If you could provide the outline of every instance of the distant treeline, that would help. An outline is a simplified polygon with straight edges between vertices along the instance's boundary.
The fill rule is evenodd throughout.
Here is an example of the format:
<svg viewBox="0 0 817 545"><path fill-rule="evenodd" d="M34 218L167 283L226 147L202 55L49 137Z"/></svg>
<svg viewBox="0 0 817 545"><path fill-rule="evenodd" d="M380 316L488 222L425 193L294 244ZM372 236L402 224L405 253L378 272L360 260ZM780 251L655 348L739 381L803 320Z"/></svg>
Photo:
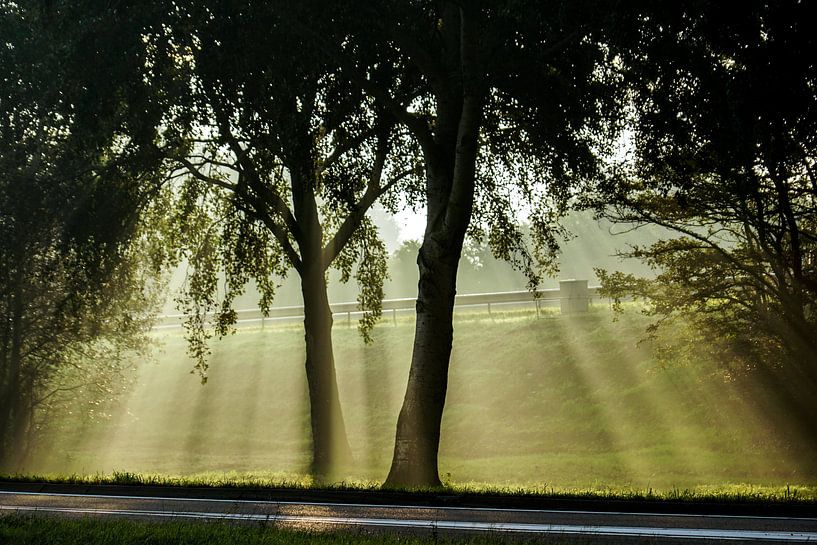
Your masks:
<svg viewBox="0 0 817 545"><path fill-rule="evenodd" d="M562 242L558 263L559 271L557 276L546 278L539 287L544 289L558 287L558 279L587 279L592 286L599 283L595 268L643 276L653 276L656 272L642 261L617 255L633 245L649 245L672 234L656 225L644 225L636 229L614 224L605 219L596 219L590 212L572 212L564 221L564 226L571 234ZM466 240L458 272L458 292L463 294L526 290L527 277L507 262L494 257L486 243ZM398 246L388 260L389 277L384 284L385 299L415 297L418 278L416 262L419 241L407 240L400 242L395 239L386 241L387 246ZM302 304L300 289L297 277L290 277L278 279L280 286L276 291L275 306L298 306ZM336 271L330 271L328 289L330 302L354 302L358 294L355 282L342 283ZM174 273L163 312L169 314L177 312L172 298L185 278L185 266L183 265ZM239 309L257 308L260 295L252 284L248 284L245 294L236 299L235 307ZM382 229L396 236L395 229Z"/></svg>

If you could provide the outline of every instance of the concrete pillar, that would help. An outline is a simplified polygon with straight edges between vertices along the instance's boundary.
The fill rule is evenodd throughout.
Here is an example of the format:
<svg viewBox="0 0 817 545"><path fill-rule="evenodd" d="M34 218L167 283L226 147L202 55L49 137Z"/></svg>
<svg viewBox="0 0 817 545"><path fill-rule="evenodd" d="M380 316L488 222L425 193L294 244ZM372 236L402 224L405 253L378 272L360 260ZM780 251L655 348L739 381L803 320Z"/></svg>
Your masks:
<svg viewBox="0 0 817 545"><path fill-rule="evenodd" d="M590 299L587 280L580 280L570 279L559 281L560 291L560 307L562 315L587 312Z"/></svg>

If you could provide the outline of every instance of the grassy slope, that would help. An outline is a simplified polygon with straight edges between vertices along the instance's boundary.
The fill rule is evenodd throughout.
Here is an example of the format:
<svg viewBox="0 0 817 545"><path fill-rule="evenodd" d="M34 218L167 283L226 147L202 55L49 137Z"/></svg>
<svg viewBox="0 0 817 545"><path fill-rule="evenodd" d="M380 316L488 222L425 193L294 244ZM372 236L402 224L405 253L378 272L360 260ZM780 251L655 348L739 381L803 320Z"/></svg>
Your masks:
<svg viewBox="0 0 817 545"><path fill-rule="evenodd" d="M636 346L646 321L634 312L615 323L604 308L574 319L551 314L537 320L530 312L457 315L449 394L443 425L440 472L453 483L481 482L501 487L521 485L536 488L667 489L738 483L764 485L817 484L817 461L796 435L762 408L765 402L707 376L705 361L700 368L655 369L647 348ZM55 432L23 471L88 473L120 471L181 475L204 474L204 479L239 478L246 474L276 480L295 478L305 467L309 442L301 328L281 325L263 330L241 330L234 336L214 344L209 382L204 386L191 374L181 335L163 335L164 349L155 363L142 363L131 395L110 409L111 419L93 424L64 415L61 434ZM365 347L355 331L341 322L335 328L336 361L348 430L358 464L345 475L350 479L381 479L388 468L396 419L406 380L414 323L406 317L395 326L388 320L376 329L375 344Z"/></svg>

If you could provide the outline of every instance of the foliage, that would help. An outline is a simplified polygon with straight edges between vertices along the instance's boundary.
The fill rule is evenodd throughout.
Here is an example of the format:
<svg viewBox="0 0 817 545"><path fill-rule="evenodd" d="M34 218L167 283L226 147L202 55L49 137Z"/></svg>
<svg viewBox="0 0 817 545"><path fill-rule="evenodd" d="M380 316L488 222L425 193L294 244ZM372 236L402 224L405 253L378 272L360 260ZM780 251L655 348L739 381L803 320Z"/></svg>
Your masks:
<svg viewBox="0 0 817 545"><path fill-rule="evenodd" d="M136 196L128 191L127 155L117 141L114 120L110 127L92 132L80 128L86 120L71 107L68 88L56 86L62 74L59 55L49 48L48 32L38 33L40 11L4 3L0 16L7 37L0 58L5 73L0 85L0 227L0 317L0 462L13 463L13 457L22 455L33 434L47 426L53 413L72 407L90 416L100 413L97 407L121 389L122 372L129 364L128 355L146 349L151 316L161 287L153 261L154 248L144 235ZM90 405L78 406L73 402L81 390L91 391ZM110 186L102 186L102 179L112 179Z"/></svg>
<svg viewBox="0 0 817 545"><path fill-rule="evenodd" d="M407 185L416 171L409 154L392 152L404 138L387 115L380 112L295 28L309 12L292 2L227 7L217 3L183 3L162 5L164 24L144 34L150 66L161 67L164 131L159 147L176 188L175 236L171 244L190 267L187 289L178 301L187 317L191 354L202 377L206 377L207 340L215 333L221 336L229 333L236 317L232 304L251 280L259 290L261 308L267 311L274 298L278 280L294 269L306 282L308 267L337 268L344 283L354 276L360 288L359 302L365 312L360 324L364 340L380 313L386 254L374 225L364 217L371 204L399 184Z"/></svg>
<svg viewBox="0 0 817 545"><path fill-rule="evenodd" d="M442 125L452 121L452 114L443 108L465 108L460 92L472 82L479 107L478 145L467 236L477 244L486 243L495 257L506 261L525 275L531 290L555 270L560 240L569 234L560 223L581 185L606 175L600 157L611 148L620 125L623 80L613 65L616 54L610 37L624 21L589 2L477 2L464 13L480 31L469 70L474 70L473 82L461 75L448 79L446 71L460 71L451 36L444 24L457 24L457 3L418 3L384 2L337 9L350 37L341 53L333 53L355 82L410 130L425 154L426 168L439 159L450 170L460 155L446 140L453 128ZM427 204L427 196L412 190L408 205ZM433 138L438 147L429 154L428 141Z"/></svg>
<svg viewBox="0 0 817 545"><path fill-rule="evenodd" d="M764 367L770 369L788 368L808 380L817 380L817 181L814 174L817 161L817 72L807 53L815 48L815 5L807 2L788 1L771 3L749 2L740 11L685 1L673 8L643 15L640 39L645 48L626 59L630 79L636 164L623 172L618 187L605 187L599 199L607 214L619 221L637 224L657 224L671 229L681 237L631 249L628 255L648 262L659 274L653 282L630 275L604 274L604 281L610 295L634 294L651 302L650 314L660 318L655 326L675 327L678 317L691 317L698 326L692 338L711 345L731 374Z"/></svg>

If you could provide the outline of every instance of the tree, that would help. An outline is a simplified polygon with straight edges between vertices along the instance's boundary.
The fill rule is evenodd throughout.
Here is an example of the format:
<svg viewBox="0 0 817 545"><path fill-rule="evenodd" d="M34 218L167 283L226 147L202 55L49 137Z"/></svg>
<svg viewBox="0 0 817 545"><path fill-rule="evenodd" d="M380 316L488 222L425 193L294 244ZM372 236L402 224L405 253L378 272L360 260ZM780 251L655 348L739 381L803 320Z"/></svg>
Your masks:
<svg viewBox="0 0 817 545"><path fill-rule="evenodd" d="M659 318L653 329L683 320L692 321L701 345L711 346L728 374L734 377L758 371L768 378L782 374L786 401L813 432L817 414L813 400L817 385L817 174L817 72L811 53L817 45L815 4L794 1L745 3L740 11L689 1L645 16L640 39L644 46L640 54L626 60L631 76L635 162L615 187L602 188L603 211L618 221L657 224L673 230L681 237L634 249L629 255L649 263L660 273L653 282L630 275L607 273L604 277L605 288L613 295L631 293L650 301L649 313Z"/></svg>
<svg viewBox="0 0 817 545"><path fill-rule="evenodd" d="M160 189L134 184L126 188L147 201L159 194L172 197L172 204L159 201L159 206L173 208L175 233L164 237L165 263L174 264L186 257L193 266L187 292L180 302L189 315L190 352L205 379L209 316L215 312L216 333L225 335L236 318L230 303L253 279L262 293L260 305L267 310L274 296L275 278L293 269L300 275L305 307L306 366L310 396L313 449L312 471L322 476L338 461L351 458L339 404L331 344L331 313L327 303L325 273L330 265L340 268L344 281L355 275L363 287L359 301L366 311L360 327L365 338L378 316L385 265L384 249L365 211L396 184L408 183L415 171L411 156L390 154L389 149L402 137L389 113L373 107L349 87L344 76L292 28L313 14L298 2L281 1L274 4L249 2L239 6L193 2L140 2L104 7L92 2L49 2L45 6L49 25L65 33L51 32L55 44L67 50L66 61L76 86L100 97L99 109L88 103L72 104L91 120L122 108L128 117L120 142L133 151L132 173L160 161L166 170ZM225 276L224 290L218 286L219 267Z"/></svg>
<svg viewBox="0 0 817 545"><path fill-rule="evenodd" d="M79 130L82 116L67 106L68 89L55 86L61 75L60 60L49 47L49 32L41 30L41 12L14 4L0 6L0 25L4 32L0 61L3 71L0 89L0 318L0 467L13 468L19 464L34 436L33 432L47 424L46 415L82 388L96 390L94 399L107 398L127 363L127 355L146 348L146 335L160 285L146 255L151 251L142 235L132 196L119 191L118 185L99 186L100 177L125 178L123 164L115 160L116 121L108 117L108 130L91 133ZM119 214L116 222L110 222L107 213Z"/></svg>
<svg viewBox="0 0 817 545"><path fill-rule="evenodd" d="M458 264L466 234L485 231L495 255L510 259L527 272L532 284L538 281L538 265L556 245L553 219L563 211L572 183L598 175L599 165L594 154L616 114L615 80L604 66L609 51L600 44L598 18L607 11L589 2L439 2L351 3L337 9L341 29L351 31L336 59L357 72L354 81L411 132L424 154L426 179L423 196L427 210L426 230L417 260L419 275L415 338L408 384L397 427L394 456L386 485L439 486L437 455L453 335L452 318ZM513 216L520 201L531 205L530 221L535 241L534 252L528 251ZM383 65L395 68L384 72Z"/></svg>
<svg viewBox="0 0 817 545"><path fill-rule="evenodd" d="M338 268L345 282L354 274L361 288L359 302L365 313L360 327L365 339L380 313L386 254L373 223L365 215L372 205L396 186L408 183L416 171L411 155L412 145L400 144L401 154L391 152L403 138L391 114L378 107L348 83L348 77L291 27L311 14L301 3L282 1L274 3L249 3L228 6L217 2L166 3L163 24L154 26L142 35L148 52L146 77L156 77L161 83L156 99L163 109L162 137L156 144L156 152L165 158L169 179L177 182L176 233L171 243L192 265L188 288L180 303L188 316L190 351L203 375L207 367L208 318L215 313L215 332L225 336L236 319L231 303L252 279L261 293L260 307L266 312L274 299L275 280L293 269L300 277L305 316L306 372L309 389L313 446L311 470L317 477L329 474L337 466L352 461L339 400L332 347L332 315L327 296L326 275L329 266ZM219 274L224 274L224 289L219 290Z"/></svg>

